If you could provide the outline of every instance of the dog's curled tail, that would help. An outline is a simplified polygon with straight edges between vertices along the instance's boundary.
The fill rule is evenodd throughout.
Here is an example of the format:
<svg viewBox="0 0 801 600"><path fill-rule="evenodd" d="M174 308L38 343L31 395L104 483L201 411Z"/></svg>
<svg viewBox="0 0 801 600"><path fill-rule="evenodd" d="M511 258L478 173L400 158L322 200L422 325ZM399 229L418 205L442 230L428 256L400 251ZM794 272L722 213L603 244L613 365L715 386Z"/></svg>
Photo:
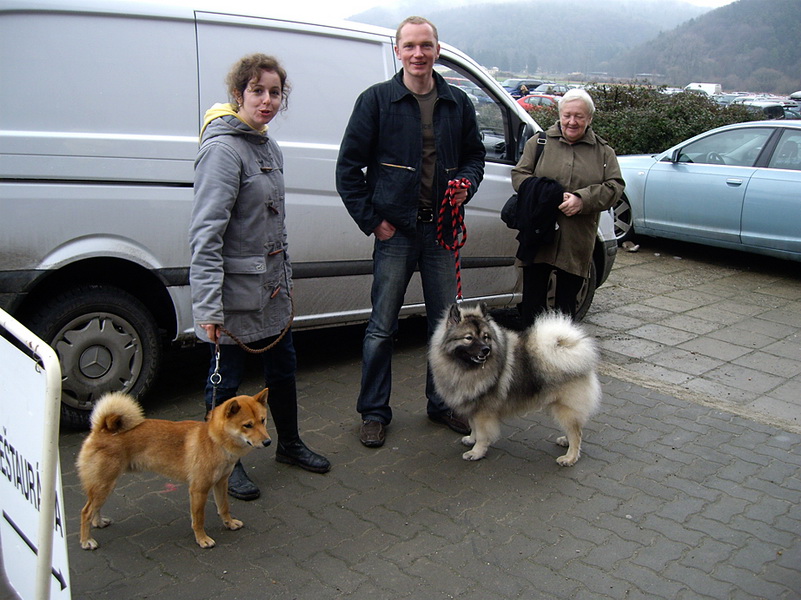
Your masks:
<svg viewBox="0 0 801 600"><path fill-rule="evenodd" d="M540 361L540 368L550 371L554 375L559 374L571 376L583 375L596 367L598 360L597 350L594 341L575 323L567 316L559 312L553 311L545 313L538 318L535 325L532 329L537 355Z"/></svg>
<svg viewBox="0 0 801 600"><path fill-rule="evenodd" d="M97 403L91 415L91 429L93 433L101 432L113 434L129 430L141 424L145 418L141 406L130 395L120 392L111 392L104 395Z"/></svg>

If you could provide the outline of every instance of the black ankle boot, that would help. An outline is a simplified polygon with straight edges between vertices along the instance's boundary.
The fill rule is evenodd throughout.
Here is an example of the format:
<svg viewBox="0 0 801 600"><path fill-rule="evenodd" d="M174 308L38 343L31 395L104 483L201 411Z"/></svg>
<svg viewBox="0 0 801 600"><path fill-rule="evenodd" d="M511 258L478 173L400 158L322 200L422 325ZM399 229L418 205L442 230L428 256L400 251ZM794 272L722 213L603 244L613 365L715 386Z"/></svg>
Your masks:
<svg viewBox="0 0 801 600"><path fill-rule="evenodd" d="M295 465L312 472L319 473L327 473L331 467L330 462L323 456L312 451L301 441L298 431L296 384L294 378L269 387L268 402L277 433L278 440L275 457L278 462Z"/></svg>
<svg viewBox="0 0 801 600"><path fill-rule="evenodd" d="M251 481L244 469L242 463L238 461L229 477L228 484L228 494L235 498L246 501L258 499L260 495L259 488Z"/></svg>
<svg viewBox="0 0 801 600"><path fill-rule="evenodd" d="M298 439L289 443L285 444L279 440L277 445L275 458L278 462L295 465L314 473L325 473L329 471L331 467L330 463L325 457L310 450L300 439Z"/></svg>

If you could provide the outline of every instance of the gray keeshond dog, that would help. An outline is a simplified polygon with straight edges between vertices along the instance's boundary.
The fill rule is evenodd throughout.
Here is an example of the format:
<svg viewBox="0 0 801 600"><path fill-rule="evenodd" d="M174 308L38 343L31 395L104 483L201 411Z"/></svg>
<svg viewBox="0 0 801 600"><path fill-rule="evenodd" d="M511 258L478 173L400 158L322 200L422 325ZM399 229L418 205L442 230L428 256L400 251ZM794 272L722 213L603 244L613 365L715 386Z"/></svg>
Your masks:
<svg viewBox="0 0 801 600"><path fill-rule="evenodd" d="M485 456L489 446L500 438L500 425L502 417L522 414L532 408L548 407L552 415L567 435L557 439L556 443L568 449L566 454L556 459L560 465L571 466L579 459L583 427L600 402L601 390L596 371L598 354L593 340L567 316L557 312L542 314L529 329L520 333L503 328L494 321L483 304L470 306L454 304L438 325L430 341L428 355L436 389L448 406L470 422L471 434L462 438L462 443L473 448L462 455L465 460L478 460Z"/></svg>

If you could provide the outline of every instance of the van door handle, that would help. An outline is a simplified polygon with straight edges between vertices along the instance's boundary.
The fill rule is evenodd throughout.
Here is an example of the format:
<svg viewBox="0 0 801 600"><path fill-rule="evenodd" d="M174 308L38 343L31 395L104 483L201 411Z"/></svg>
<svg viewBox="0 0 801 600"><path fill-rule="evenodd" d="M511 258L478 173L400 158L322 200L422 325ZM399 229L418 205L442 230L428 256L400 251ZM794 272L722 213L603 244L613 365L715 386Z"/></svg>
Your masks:
<svg viewBox="0 0 801 600"><path fill-rule="evenodd" d="M740 179L731 178L726 180L727 185L732 186L738 186L742 185L743 181L744 180Z"/></svg>

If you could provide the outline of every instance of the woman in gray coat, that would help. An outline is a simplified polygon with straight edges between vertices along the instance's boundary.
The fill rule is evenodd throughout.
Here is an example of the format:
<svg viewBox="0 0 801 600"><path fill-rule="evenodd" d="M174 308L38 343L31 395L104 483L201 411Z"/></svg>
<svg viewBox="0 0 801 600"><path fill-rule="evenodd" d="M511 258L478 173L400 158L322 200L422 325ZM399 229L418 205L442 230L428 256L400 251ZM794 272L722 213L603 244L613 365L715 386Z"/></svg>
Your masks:
<svg viewBox="0 0 801 600"><path fill-rule="evenodd" d="M217 372L220 379L215 386L209 379L205 393L207 411L236 395L244 375L246 352L222 327L253 350L276 344L262 354L266 386L270 388L268 402L277 432L276 460L322 474L331 468L326 458L309 450L299 438L297 421L296 358L290 327L292 275L287 246L282 150L267 134L267 125L286 104L288 90L285 71L274 58L258 53L244 57L234 65L226 80L232 104L215 104L206 114L201 134L201 145L195 165L195 197L190 226L190 280L197 336L210 343L212 351L210 374ZM229 494L244 501L257 498L260 493L239 462L229 478ZM216 358L217 345L220 353L218 368Z"/></svg>

